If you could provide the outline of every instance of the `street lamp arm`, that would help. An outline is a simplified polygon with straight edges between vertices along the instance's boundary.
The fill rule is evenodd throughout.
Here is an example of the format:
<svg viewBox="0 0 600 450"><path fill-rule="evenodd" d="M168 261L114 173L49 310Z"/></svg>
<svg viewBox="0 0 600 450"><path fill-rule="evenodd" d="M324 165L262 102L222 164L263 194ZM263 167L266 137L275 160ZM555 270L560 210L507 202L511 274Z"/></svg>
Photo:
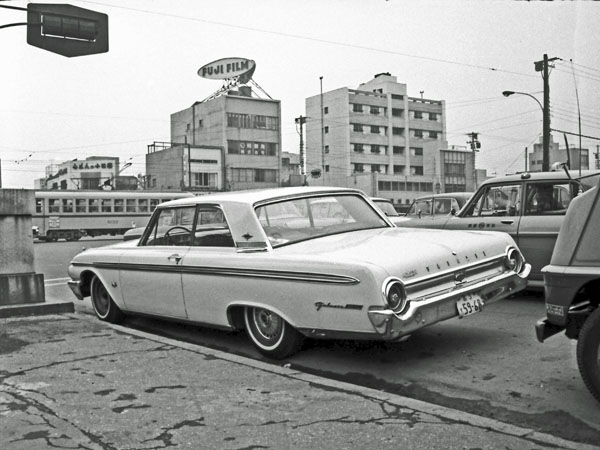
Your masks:
<svg viewBox="0 0 600 450"><path fill-rule="evenodd" d="M540 101L534 96L528 93L523 92L511 91L504 91L502 92L503 96L508 97L514 94L518 94L527 96L535 100L543 112L544 112L544 108Z"/></svg>

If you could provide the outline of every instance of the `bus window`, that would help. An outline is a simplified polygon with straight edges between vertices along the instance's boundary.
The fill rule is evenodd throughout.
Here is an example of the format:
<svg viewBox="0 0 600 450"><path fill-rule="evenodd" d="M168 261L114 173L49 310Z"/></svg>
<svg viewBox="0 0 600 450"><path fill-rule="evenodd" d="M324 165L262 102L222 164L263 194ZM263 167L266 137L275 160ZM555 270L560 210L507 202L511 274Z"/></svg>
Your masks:
<svg viewBox="0 0 600 450"><path fill-rule="evenodd" d="M59 213L60 211L60 204L59 199L48 199L48 212L51 213Z"/></svg>
<svg viewBox="0 0 600 450"><path fill-rule="evenodd" d="M151 199L150 202L150 210L153 211L159 203L161 203L159 199Z"/></svg>
<svg viewBox="0 0 600 450"><path fill-rule="evenodd" d="M114 211L115 213L120 212L124 212L124 199L115 199L114 202Z"/></svg>
<svg viewBox="0 0 600 450"><path fill-rule="evenodd" d="M145 213L149 212L148 207L148 199L139 199L139 212L141 213Z"/></svg>
<svg viewBox="0 0 600 450"><path fill-rule="evenodd" d="M136 200L134 199L127 199L126 202L126 212L131 213L135 213L136 211Z"/></svg>
<svg viewBox="0 0 600 450"><path fill-rule="evenodd" d="M100 200L101 204L101 211L104 212L112 212L112 199L102 199Z"/></svg>
<svg viewBox="0 0 600 450"><path fill-rule="evenodd" d="M73 200L71 199L62 199L62 212L65 213L73 213Z"/></svg>
<svg viewBox="0 0 600 450"><path fill-rule="evenodd" d="M88 212L92 213L96 213L99 212L99 199L95 199L91 198L90 197L89 202Z"/></svg>
<svg viewBox="0 0 600 450"><path fill-rule="evenodd" d="M75 202L75 209L77 213L86 213L87 211L87 204L86 199L76 199Z"/></svg>
<svg viewBox="0 0 600 450"><path fill-rule="evenodd" d="M43 211L43 199L37 198L35 199L36 203L36 213L42 213Z"/></svg>

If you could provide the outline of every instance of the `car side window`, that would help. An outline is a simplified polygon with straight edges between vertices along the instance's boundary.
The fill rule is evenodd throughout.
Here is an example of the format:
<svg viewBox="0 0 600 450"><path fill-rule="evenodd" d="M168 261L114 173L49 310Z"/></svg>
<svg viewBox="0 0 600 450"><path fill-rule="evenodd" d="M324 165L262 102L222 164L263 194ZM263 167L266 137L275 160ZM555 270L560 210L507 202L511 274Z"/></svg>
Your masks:
<svg viewBox="0 0 600 450"><path fill-rule="evenodd" d="M528 183L526 192L525 215L565 215L568 207L572 199L572 192L570 183L552 182L546 182L542 183Z"/></svg>
<svg viewBox="0 0 600 450"><path fill-rule="evenodd" d="M411 207L407 215L413 216L431 215L432 211L431 209L432 201L429 197L428 199L424 199L416 200Z"/></svg>
<svg viewBox="0 0 600 450"><path fill-rule="evenodd" d="M144 242L141 243L142 246L156 246L160 245L175 246L189 246L191 242L191 232L194 221L196 206L186 206L188 207L166 208L160 209L154 217L150 227L150 231Z"/></svg>
<svg viewBox="0 0 600 450"><path fill-rule="evenodd" d="M449 214L452 208L452 199L446 198L440 198L434 200L434 215L445 215Z"/></svg>
<svg viewBox="0 0 600 450"><path fill-rule="evenodd" d="M197 220L193 235L192 246L201 247L234 247L235 245L228 225L225 217L221 209L216 206L207 206L203 205L199 207Z"/></svg>
<svg viewBox="0 0 600 450"><path fill-rule="evenodd" d="M488 186L482 189L466 212L464 217L479 217L502 216L513 216L520 215L521 203L521 184L510 185Z"/></svg>

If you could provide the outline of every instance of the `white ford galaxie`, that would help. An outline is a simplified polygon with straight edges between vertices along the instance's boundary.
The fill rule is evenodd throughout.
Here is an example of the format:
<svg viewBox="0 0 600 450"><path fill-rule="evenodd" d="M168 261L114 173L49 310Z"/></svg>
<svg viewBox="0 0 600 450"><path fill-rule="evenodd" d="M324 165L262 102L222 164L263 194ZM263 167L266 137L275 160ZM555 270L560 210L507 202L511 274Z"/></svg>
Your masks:
<svg viewBox="0 0 600 450"><path fill-rule="evenodd" d="M95 313L102 321L117 322L126 314L144 314L229 329L244 329L259 351L272 358L284 358L298 350L304 337L397 340L436 322L481 311L486 305L524 289L530 268L510 236L506 233L398 228L359 190L335 188L300 187L215 194L166 202L157 208L139 240L84 251L75 257L69 268L70 287L79 299L90 296Z"/></svg>

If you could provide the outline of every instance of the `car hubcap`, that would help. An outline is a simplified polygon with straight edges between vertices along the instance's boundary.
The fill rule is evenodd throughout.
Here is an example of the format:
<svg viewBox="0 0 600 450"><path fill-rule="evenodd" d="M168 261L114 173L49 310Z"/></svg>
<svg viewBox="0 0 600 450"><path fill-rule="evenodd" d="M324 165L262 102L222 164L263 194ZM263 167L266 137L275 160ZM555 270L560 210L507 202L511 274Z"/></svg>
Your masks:
<svg viewBox="0 0 600 450"><path fill-rule="evenodd" d="M109 308L110 302L110 297L108 293L104 287L101 283L95 288L94 304L99 314L103 316L107 314Z"/></svg>
<svg viewBox="0 0 600 450"><path fill-rule="evenodd" d="M274 340L278 338L281 332L282 324L282 319L277 315L269 311L262 309L255 309L253 312L253 320L257 330L264 339L269 340Z"/></svg>

